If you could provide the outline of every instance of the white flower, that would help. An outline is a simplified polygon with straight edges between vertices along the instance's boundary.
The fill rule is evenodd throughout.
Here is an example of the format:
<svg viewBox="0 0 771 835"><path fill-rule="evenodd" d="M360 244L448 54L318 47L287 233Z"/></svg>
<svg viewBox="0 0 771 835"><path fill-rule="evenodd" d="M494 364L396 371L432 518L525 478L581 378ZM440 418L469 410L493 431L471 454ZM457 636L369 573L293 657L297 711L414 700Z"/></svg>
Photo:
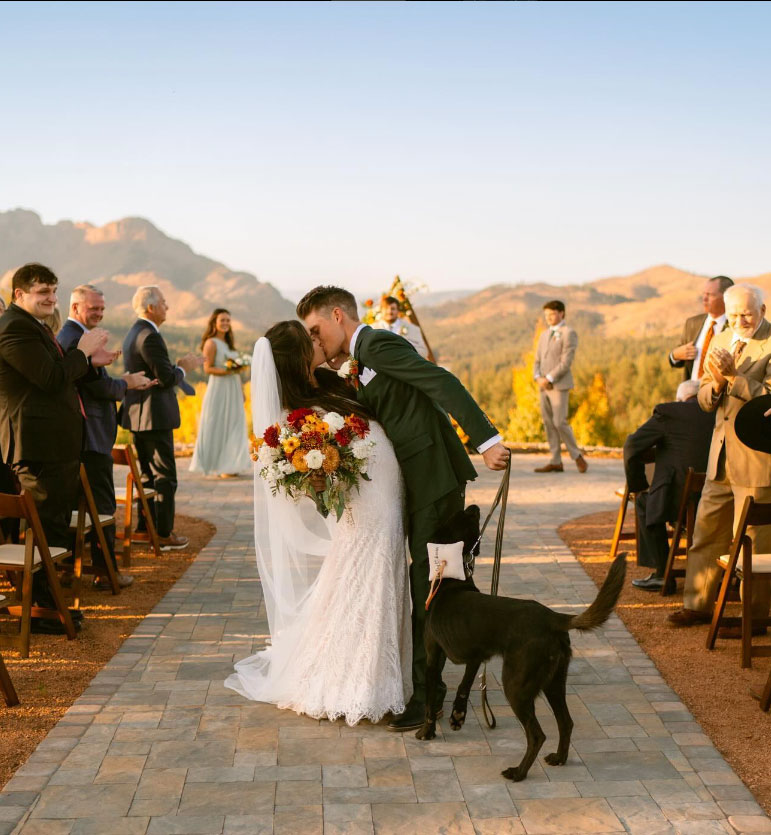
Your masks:
<svg viewBox="0 0 771 835"><path fill-rule="evenodd" d="M258 461L263 468L270 465L277 460L280 454L278 448L273 448L263 443L260 447L258 454Z"/></svg>
<svg viewBox="0 0 771 835"><path fill-rule="evenodd" d="M350 446L352 453L356 459L361 460L368 458L371 447L371 443L363 439L357 439L352 442Z"/></svg>
<svg viewBox="0 0 771 835"><path fill-rule="evenodd" d="M337 372L338 376L345 378L351 374L351 361L350 359L343 363L343 364Z"/></svg>
<svg viewBox="0 0 771 835"><path fill-rule="evenodd" d="M289 475L297 471L291 461L285 460L284 461L280 461L277 465L280 471L284 475Z"/></svg>
<svg viewBox="0 0 771 835"><path fill-rule="evenodd" d="M321 451L314 449L306 453L305 458L307 466L311 469L317 469L321 467L324 461L324 457Z"/></svg>
<svg viewBox="0 0 771 835"><path fill-rule="evenodd" d="M328 425L332 433L336 433L344 427L345 421L341 415L335 412L329 412L325 415L324 420Z"/></svg>
<svg viewBox="0 0 771 835"><path fill-rule="evenodd" d="M362 474L366 474L367 472L368 466L368 462L365 460L360 464L359 468L359 472Z"/></svg>

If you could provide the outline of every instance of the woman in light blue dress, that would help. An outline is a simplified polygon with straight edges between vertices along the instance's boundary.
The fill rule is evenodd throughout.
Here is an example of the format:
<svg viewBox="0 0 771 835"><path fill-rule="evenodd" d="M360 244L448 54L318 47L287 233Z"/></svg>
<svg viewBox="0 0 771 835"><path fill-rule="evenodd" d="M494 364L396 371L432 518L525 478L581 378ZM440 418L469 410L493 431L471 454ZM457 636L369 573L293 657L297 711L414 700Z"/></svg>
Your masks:
<svg viewBox="0 0 771 835"><path fill-rule="evenodd" d="M252 469L252 463L249 452L243 390L239 369L228 369L226 361L241 356L235 349L230 314L226 309L218 308L213 311L202 339L202 349L204 357L204 370L209 376L201 412L196 443L190 471L208 474L216 473L222 477L233 476Z"/></svg>

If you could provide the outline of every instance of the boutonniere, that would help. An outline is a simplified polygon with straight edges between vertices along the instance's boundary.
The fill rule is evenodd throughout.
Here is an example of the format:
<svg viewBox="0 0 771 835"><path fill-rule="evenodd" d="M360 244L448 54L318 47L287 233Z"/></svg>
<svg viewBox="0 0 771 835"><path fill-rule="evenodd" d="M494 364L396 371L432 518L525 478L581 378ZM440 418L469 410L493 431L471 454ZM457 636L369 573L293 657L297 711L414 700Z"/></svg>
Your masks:
<svg viewBox="0 0 771 835"><path fill-rule="evenodd" d="M405 337L408 335L408 330L406 326L402 326L399 331L399 334Z"/></svg>
<svg viewBox="0 0 771 835"><path fill-rule="evenodd" d="M342 378L348 383L358 390L360 384L359 377L359 366L357 361L351 356L348 360L346 360L337 372L338 376Z"/></svg>

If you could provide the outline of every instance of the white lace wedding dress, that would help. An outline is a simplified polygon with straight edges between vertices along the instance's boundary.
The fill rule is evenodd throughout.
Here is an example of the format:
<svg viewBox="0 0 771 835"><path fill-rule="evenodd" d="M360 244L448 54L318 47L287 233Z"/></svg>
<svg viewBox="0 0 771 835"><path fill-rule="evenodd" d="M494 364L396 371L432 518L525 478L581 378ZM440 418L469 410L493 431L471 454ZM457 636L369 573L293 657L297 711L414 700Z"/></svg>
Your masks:
<svg viewBox="0 0 771 835"><path fill-rule="evenodd" d="M310 499L303 497L297 503L281 495L267 498L271 508L266 518L274 527L269 538L274 554L265 554L268 538L260 545L261 531L256 530L258 559L271 633L271 646L237 663L224 685L252 700L263 701L317 718L343 719L351 726L365 718L376 723L388 712L402 712L411 693L411 628L409 586L404 524L404 486L393 448L379 424L372 422L369 439L376 442L367 471L372 481L361 481L359 493L354 489L339 523L332 516L326 521L326 534L317 537L321 518ZM311 558L304 561L296 560L297 530L305 524L308 529L302 542ZM255 471L255 495L259 500L266 489ZM277 548L288 549L287 556L270 564Z"/></svg>

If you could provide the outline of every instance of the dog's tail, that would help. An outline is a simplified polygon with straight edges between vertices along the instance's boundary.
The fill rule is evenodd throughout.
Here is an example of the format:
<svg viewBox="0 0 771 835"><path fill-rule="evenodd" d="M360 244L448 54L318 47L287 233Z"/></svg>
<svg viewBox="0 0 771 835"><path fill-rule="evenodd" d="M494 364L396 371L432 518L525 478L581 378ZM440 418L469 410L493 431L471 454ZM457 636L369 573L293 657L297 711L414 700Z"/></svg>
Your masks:
<svg viewBox="0 0 771 835"><path fill-rule="evenodd" d="M618 555L612 564L610 569L597 596L590 606L581 614L571 618L567 626L568 629L591 630L602 626L608 618L616 604L622 590L626 573L626 552Z"/></svg>

